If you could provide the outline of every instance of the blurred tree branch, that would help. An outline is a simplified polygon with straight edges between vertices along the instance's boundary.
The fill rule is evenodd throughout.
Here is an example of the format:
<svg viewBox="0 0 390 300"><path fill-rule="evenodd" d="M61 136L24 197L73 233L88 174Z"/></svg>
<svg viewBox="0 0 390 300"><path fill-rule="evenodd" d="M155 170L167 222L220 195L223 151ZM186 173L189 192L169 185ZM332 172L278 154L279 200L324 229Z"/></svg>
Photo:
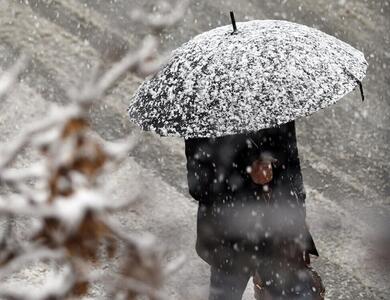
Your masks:
<svg viewBox="0 0 390 300"><path fill-rule="evenodd" d="M27 239L19 243L11 243L12 227L9 221L0 240L0 282L31 264L40 261L46 263L55 261L58 268L57 273L45 286L30 291L16 290L0 284L0 297L7 299L63 299L87 295L91 286L97 281L104 283L108 297L115 299L120 295L126 299L137 299L141 294L149 299L165 299L160 289L166 276L175 271L182 261L182 257L165 268L163 264L163 253L154 238L148 235L139 237L123 232L115 222L109 218L110 213L139 200L143 195L134 194L132 198L122 203L112 203L110 196L99 179L126 157L136 143L137 136L130 136L127 141L119 143L110 143L100 140L91 133L87 118L88 109L99 99L123 76L130 72L143 76L150 75L158 70L162 61L157 55L158 44L156 33L177 23L185 12L186 1L179 1L177 7L170 13L157 16L138 12L138 19L142 19L154 31L155 35L146 37L138 51L134 53L129 53L103 73L98 75L98 68L81 89L72 89L68 95L70 104L64 107L54 107L44 119L32 124L13 140L0 148L0 184L11 187L11 191L0 194L0 215L12 219L20 216L29 217L37 221L38 226L27 233ZM6 97L11 90L17 87L18 77L27 66L28 60L26 56L22 56L15 64L0 76L0 97ZM27 147L37 150L40 156L40 160L24 168L11 168L15 161ZM99 273L92 267L100 266L107 260L113 260L118 266L118 270Z"/></svg>

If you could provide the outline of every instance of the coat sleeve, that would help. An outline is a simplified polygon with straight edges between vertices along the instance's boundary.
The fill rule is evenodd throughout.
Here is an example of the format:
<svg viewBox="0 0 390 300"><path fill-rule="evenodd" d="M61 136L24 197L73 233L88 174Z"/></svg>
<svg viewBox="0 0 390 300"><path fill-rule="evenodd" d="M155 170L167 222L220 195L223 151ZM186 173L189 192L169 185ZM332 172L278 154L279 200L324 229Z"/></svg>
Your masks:
<svg viewBox="0 0 390 300"><path fill-rule="evenodd" d="M289 178L293 189L297 195L299 201L302 206L302 211L304 216L306 216L305 202L306 196L300 164L296 136L295 123L291 122L288 127L287 133L288 147L288 162ZM316 246L307 226L305 225L306 244L305 246L308 252L309 253L316 256L319 256Z"/></svg>
<svg viewBox="0 0 390 300"><path fill-rule="evenodd" d="M188 183L189 193L195 200L200 201L207 201L210 196L210 183L214 175L212 163L208 159L212 154L207 152L211 150L206 148L203 143L201 139L192 138L194 139L185 139L185 152L187 160L187 179Z"/></svg>
<svg viewBox="0 0 390 300"><path fill-rule="evenodd" d="M288 125L287 135L288 145L287 144L288 150L288 173L289 179L295 193L297 194L299 202L304 205L306 197L306 193L304 187L302 174L301 170L296 137L295 123L291 121Z"/></svg>

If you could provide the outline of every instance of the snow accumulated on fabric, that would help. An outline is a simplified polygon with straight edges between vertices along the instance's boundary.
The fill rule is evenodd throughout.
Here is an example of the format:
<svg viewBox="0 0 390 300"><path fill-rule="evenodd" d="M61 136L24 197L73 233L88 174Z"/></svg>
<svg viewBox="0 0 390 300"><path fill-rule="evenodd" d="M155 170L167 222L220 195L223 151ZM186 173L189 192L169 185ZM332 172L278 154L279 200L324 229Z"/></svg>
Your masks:
<svg viewBox="0 0 390 300"><path fill-rule="evenodd" d="M255 131L283 124L300 117L309 115L322 108L329 106L354 89L364 76L368 65L362 52L343 42L314 28L285 21L267 20L263 21L237 22L238 32L232 35L232 26L220 27L199 35L173 52L169 61L161 71L144 82L136 93L129 108L130 118L144 130L154 131L163 136L202 137L213 137Z"/></svg>

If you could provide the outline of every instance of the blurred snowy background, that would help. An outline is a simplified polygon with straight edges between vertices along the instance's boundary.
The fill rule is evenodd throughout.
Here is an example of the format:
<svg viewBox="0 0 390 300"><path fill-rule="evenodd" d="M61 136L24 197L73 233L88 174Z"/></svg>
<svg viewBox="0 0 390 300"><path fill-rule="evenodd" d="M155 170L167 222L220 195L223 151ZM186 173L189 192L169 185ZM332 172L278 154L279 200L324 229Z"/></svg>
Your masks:
<svg viewBox="0 0 390 300"><path fill-rule="evenodd" d="M390 3L386 0L257 0L227 0L191 1L182 22L161 34L162 48L166 51L176 48L197 34L212 28L230 23L228 12L234 9L237 21L257 19L286 19L318 28L343 40L364 52L369 63L368 76L363 82L367 99L362 104L359 91L352 93L332 108L324 110L308 118L297 121L298 140L307 196L307 218L320 255L313 263L323 278L329 299L390 299L390 180L389 175L390 155ZM155 0L0 0L0 70L8 69L23 52L31 56L30 67L22 75L21 81L9 97L0 101L0 142L7 142L24 127L43 116L51 103L65 104L67 100L66 94L71 86L80 86L92 72L92 66L102 59L105 67L124 56L129 50L137 49L142 38L149 33L144 26L133 22L130 17L134 8L167 9L167 5L154 6ZM153 134L142 133L139 144L117 170L108 179L113 186L112 201L124 199L133 193L131 181L136 175L144 182L145 198L137 207L122 211L116 215L124 230L154 233L168 249L171 259L182 253L187 254L187 260L179 272L168 281L167 291L172 299L204 298L207 289L209 272L208 266L197 257L194 248L197 204L192 200L187 191L184 145L182 139L160 138ZM137 129L128 121L126 112L131 96L142 80L130 74L110 90L109 95L91 109L89 115L95 132L104 139L114 140L127 136ZM18 280L39 278L39 271L23 273ZM24 165L35 159L26 154L20 163ZM245 299L251 299L251 290L249 285ZM22 233L24 224L16 224Z"/></svg>

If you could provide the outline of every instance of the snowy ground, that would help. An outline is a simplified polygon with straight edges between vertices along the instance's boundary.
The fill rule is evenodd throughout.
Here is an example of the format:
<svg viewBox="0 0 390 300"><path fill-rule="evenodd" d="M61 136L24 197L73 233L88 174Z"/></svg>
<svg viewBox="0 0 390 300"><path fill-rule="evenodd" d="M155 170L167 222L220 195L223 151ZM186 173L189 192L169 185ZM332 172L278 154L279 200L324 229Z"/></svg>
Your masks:
<svg viewBox="0 0 390 300"><path fill-rule="evenodd" d="M166 49L172 49L196 34L213 27L228 23L228 11L234 9L237 20L256 19L286 19L317 27L342 39L364 51L370 64L368 78L364 81L367 102L361 103L359 92L353 93L333 108L318 113L314 116L297 122L298 136L305 183L307 192L308 220L321 257L313 263L325 282L328 299L390 299L390 269L389 247L390 187L389 173L390 139L390 100L389 78L390 44L388 32L390 28L390 5L386 0L332 1L326 0L276 1L226 0L206 1L193 1L183 23L166 33L162 40ZM0 141L6 141L32 120L42 115L51 103L63 103L68 86L77 85L89 74L90 65L101 58L108 64L129 49L135 48L140 38L145 32L140 25L134 25L128 20L132 7L153 1L133 0L100 1L94 0L32 0L26 1L0 0L0 68L4 69L11 64L19 52L30 53L33 63L23 78L23 82L8 100L0 102ZM167 288L173 299L204 299L207 292L208 268L196 255L194 250L196 205L187 193L183 142L179 139L162 139L152 134L144 134L141 142L122 166L111 176L112 184L118 187L112 197L119 199L131 193L130 174L137 174L144 179L148 191L143 202L137 209L121 212L117 217L124 227L132 230L152 232L167 245L172 258L182 252L187 255L187 263L169 282ZM91 120L97 133L110 141L127 135L135 129L127 120L126 109L131 95L140 80L129 75L100 103L91 112ZM26 273L22 276L36 278L37 274ZM251 299L251 291L249 286L245 299ZM26 156L24 163L32 159Z"/></svg>

